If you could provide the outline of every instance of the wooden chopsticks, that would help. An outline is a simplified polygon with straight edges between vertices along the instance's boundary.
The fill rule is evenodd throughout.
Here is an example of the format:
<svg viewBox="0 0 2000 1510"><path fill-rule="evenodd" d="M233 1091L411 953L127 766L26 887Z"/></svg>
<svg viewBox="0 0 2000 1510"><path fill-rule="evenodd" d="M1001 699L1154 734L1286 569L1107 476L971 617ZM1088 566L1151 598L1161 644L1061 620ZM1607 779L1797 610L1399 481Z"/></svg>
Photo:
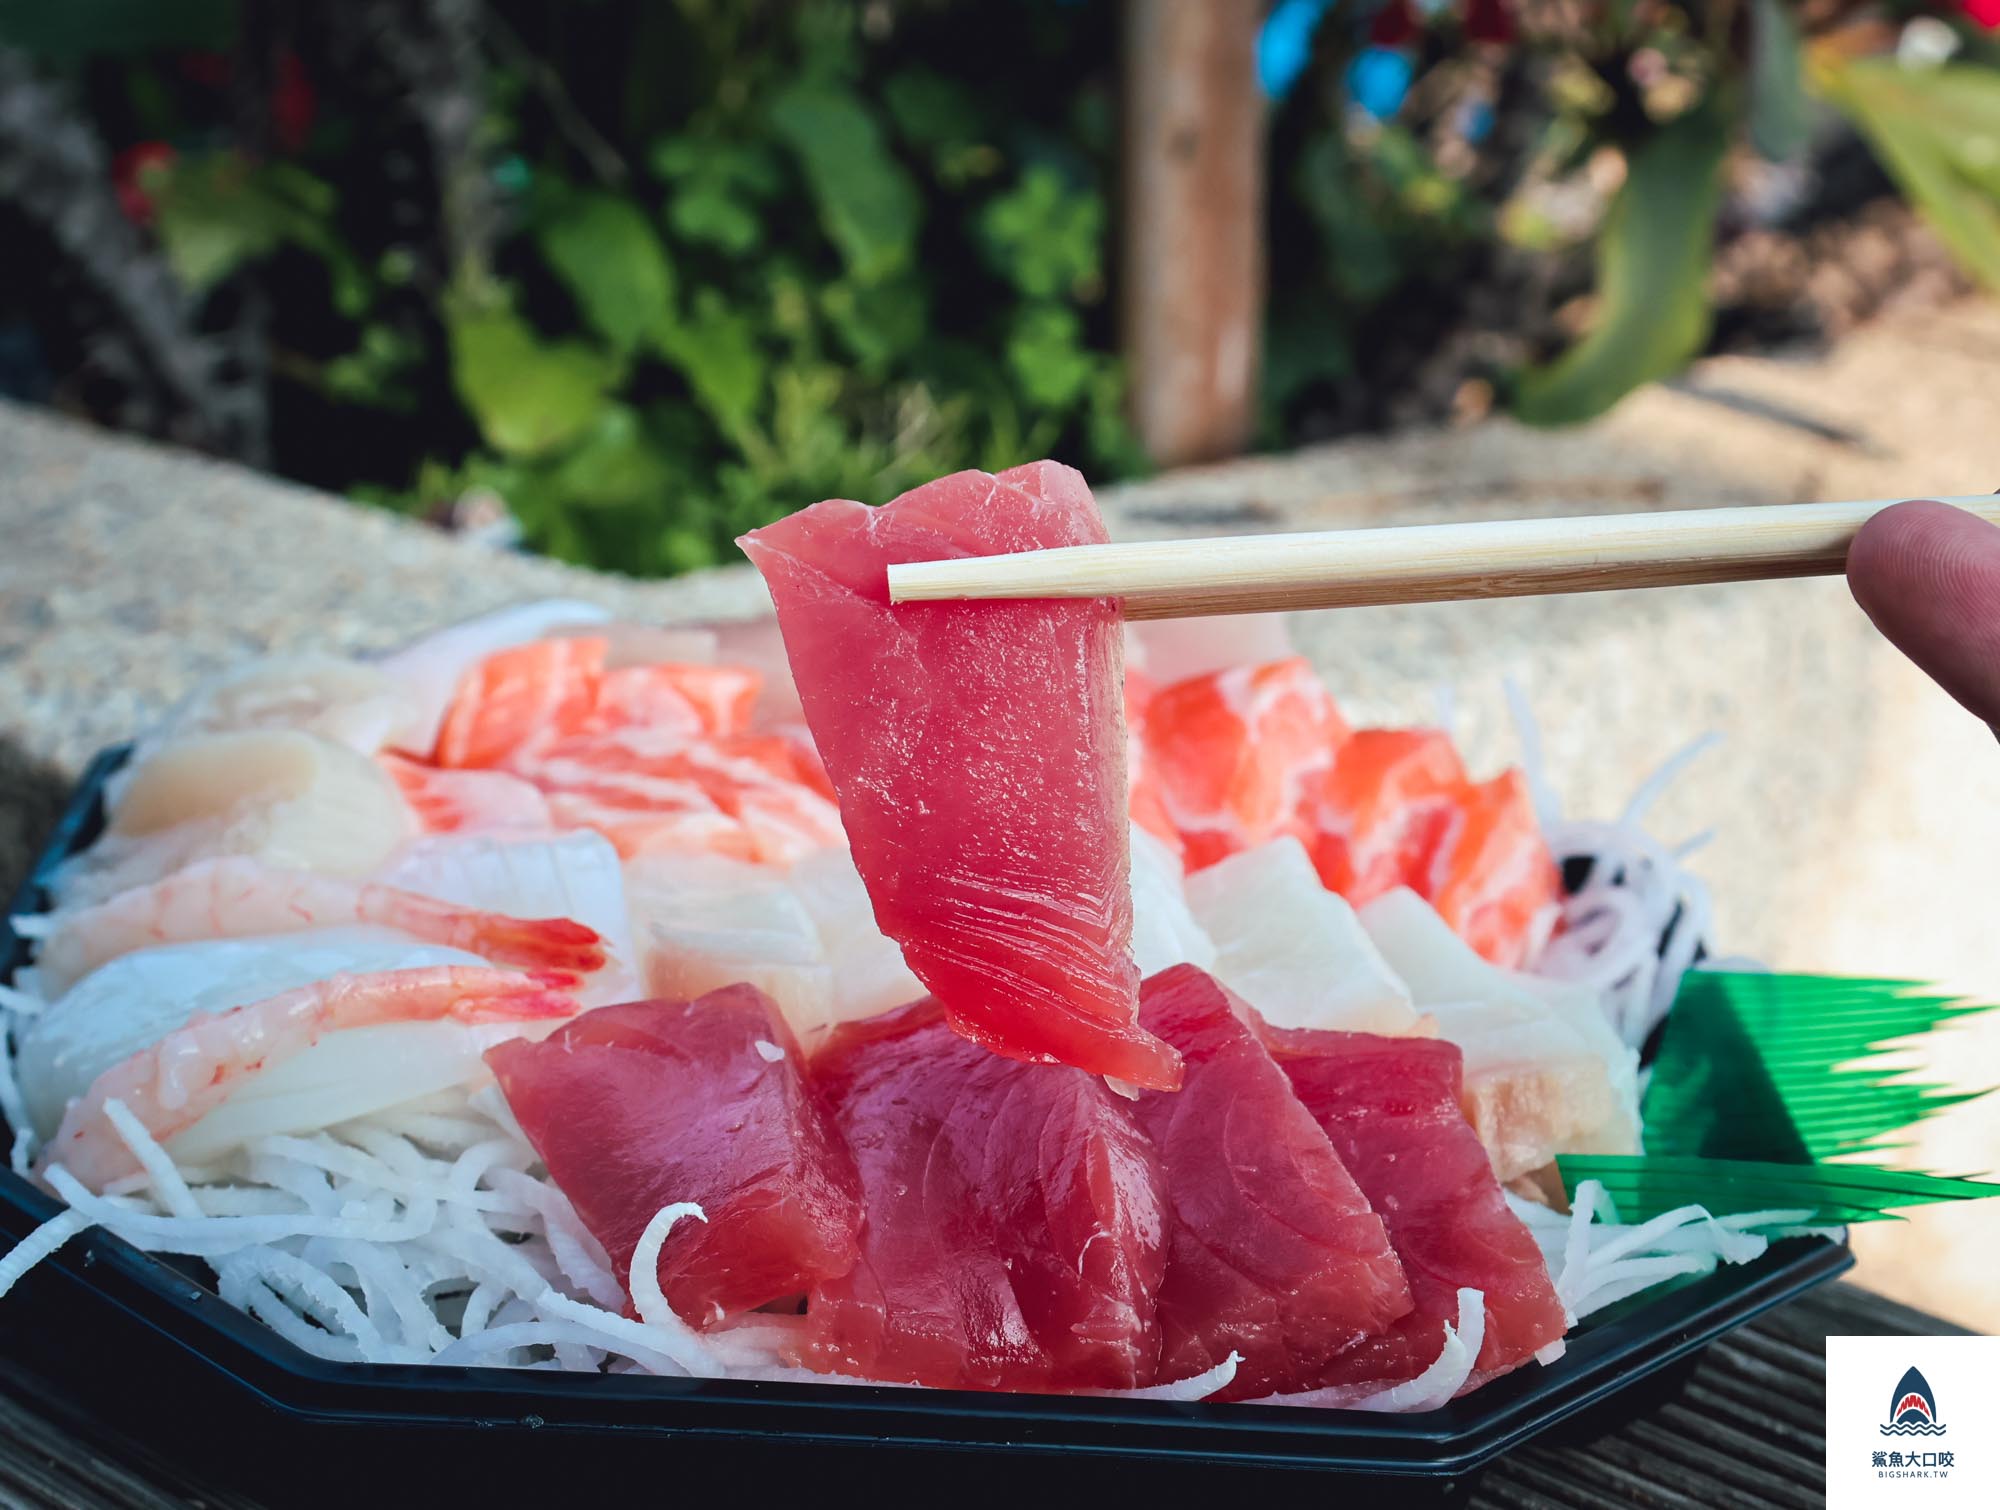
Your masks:
<svg viewBox="0 0 2000 1510"><path fill-rule="evenodd" d="M890 566L890 601L1119 597L1128 618L1141 619L1580 592L1833 574L1842 571L1849 542L1865 520L1898 500L1872 500L1431 525L1086 546ZM1979 495L1941 499L2000 524L2000 497Z"/></svg>

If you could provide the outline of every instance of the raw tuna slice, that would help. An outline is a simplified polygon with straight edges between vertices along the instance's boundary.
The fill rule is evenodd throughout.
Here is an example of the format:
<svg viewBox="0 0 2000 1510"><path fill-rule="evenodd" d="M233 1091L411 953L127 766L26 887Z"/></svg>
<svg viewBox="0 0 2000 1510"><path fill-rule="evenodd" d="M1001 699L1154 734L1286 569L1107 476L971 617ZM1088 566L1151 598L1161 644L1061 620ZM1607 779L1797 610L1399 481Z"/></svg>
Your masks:
<svg viewBox="0 0 2000 1510"><path fill-rule="evenodd" d="M881 1017L843 1025L813 1061L813 1072L855 1157L866 1213L859 1260L847 1274L818 1283L809 1297L800 1361L816 1369L939 1387L1024 1390L1141 1387L1153 1381L1160 1344L1153 1303L1163 1270L1165 1209L1160 1162L1130 1107L1090 1074L996 1057L953 1034L939 1005L928 999Z"/></svg>
<svg viewBox="0 0 2000 1510"><path fill-rule="evenodd" d="M613 1260L622 1284L644 1226L667 1204L700 1203L708 1220L677 1223L659 1255L658 1280L677 1313L697 1327L793 1294L846 1271L856 1260L861 1212L853 1164L827 1118L789 1029L773 1003L754 987L733 985L688 1002L651 1001L598 1008L575 1019L544 1041L500 1044L486 1056L515 1115L557 1184Z"/></svg>
<svg viewBox="0 0 2000 1510"><path fill-rule="evenodd" d="M1539 1248L1523 1223L1508 1209L1482 1144L1460 1109L1461 1060L1457 1047L1440 1040L1266 1028L1264 1040L1384 1223L1409 1280L1415 1308L1383 1335L1363 1341L1334 1359L1320 1374L1320 1387L1354 1387L1357 1393L1415 1378L1440 1354L1445 1324L1457 1320L1457 1290L1468 1286L1484 1293L1486 1329L1472 1378L1475 1384L1522 1364L1565 1332L1565 1319Z"/></svg>
<svg viewBox="0 0 2000 1510"><path fill-rule="evenodd" d="M1102 542L1105 530L1080 475L1050 462L1002 473L958 472L878 507L827 500L746 537L741 542L769 584L807 717L879 922L962 1034L1005 1056L1073 1065L1155 1089L1179 1083L1177 1056L1136 1025L1138 974L1131 957L1121 628L1116 605L1106 600L888 605L886 571L889 564Z"/></svg>
<svg viewBox="0 0 2000 1510"><path fill-rule="evenodd" d="M1380 1335L1413 1308L1410 1289L1382 1222L1243 1015L1248 1009L1215 979L1189 964L1150 977L1142 990L1141 1023L1183 1053L1187 1075L1180 1093L1143 1093L1135 1108L1165 1167L1169 1208L1167 1270L1156 1301L1162 1342L1159 1379L1170 1382L1200 1374L1236 1352L1243 1360L1220 1398L1243 1399L1312 1388L1331 1359L1364 1338Z"/></svg>

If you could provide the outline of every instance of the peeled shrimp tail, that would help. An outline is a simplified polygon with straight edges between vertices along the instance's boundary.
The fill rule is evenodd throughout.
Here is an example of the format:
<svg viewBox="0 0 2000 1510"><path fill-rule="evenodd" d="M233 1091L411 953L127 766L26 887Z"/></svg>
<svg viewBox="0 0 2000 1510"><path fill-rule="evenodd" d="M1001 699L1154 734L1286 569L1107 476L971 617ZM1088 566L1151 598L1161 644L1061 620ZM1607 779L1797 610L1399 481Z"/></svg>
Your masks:
<svg viewBox="0 0 2000 1510"><path fill-rule="evenodd" d="M567 918L524 919L454 905L385 885L369 884L358 889L362 920L399 929L433 943L464 949L500 964L588 975L606 966L609 957L601 936L587 925Z"/></svg>
<svg viewBox="0 0 2000 1510"><path fill-rule="evenodd" d="M244 937L355 923L377 924L505 964L588 973L601 969L608 959L601 938L589 927L566 919L520 919L457 906L389 886L268 868L251 859L238 857L196 863L148 885L124 891L98 904L61 913L37 960L44 988L53 997L104 963L141 948L213 938Z"/></svg>
<svg viewBox="0 0 2000 1510"><path fill-rule="evenodd" d="M428 966L414 969L334 977L229 1011L200 1015L103 1072L66 1111L56 1135L40 1157L38 1173L57 1162L92 1190L139 1170L139 1162L104 1113L108 1100L120 1100L156 1140L163 1142L200 1121L252 1076L309 1049L328 1032L402 1022L448 1020L471 1024L568 1017L578 1011L574 977L560 972L531 972L463 966Z"/></svg>

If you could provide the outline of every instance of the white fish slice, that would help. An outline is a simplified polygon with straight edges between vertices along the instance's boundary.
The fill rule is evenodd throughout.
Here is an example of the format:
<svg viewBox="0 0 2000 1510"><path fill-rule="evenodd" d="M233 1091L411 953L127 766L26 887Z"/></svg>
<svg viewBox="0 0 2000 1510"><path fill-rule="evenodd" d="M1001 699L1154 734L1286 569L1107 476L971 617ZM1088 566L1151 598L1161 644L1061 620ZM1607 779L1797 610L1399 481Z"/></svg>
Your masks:
<svg viewBox="0 0 2000 1510"><path fill-rule="evenodd" d="M637 857L626 865L628 893L649 994L685 1000L725 985L745 981L770 995L800 1038L825 1031L833 1022L833 971L829 968L818 927L781 870L716 855L664 853Z"/></svg>
<svg viewBox="0 0 2000 1510"><path fill-rule="evenodd" d="M374 665L330 655L269 656L231 669L201 684L171 709L138 743L132 761L106 781L107 802L115 809L136 770L149 756L176 740L197 735L290 729L327 739L366 756L406 737L419 712L412 697L399 683Z"/></svg>
<svg viewBox="0 0 2000 1510"><path fill-rule="evenodd" d="M484 1083L489 1076L482 1056L489 1047L512 1038L544 1036L560 1024L560 1018L532 1024L425 1021L350 1028L327 1034L311 1047L243 1080L222 1104L166 1144L168 1152L181 1164L204 1165L262 1137L316 1132L450 1089Z"/></svg>
<svg viewBox="0 0 2000 1510"><path fill-rule="evenodd" d="M1187 895L1195 918L1216 942L1216 976L1278 1027L1362 1031L1400 1037L1421 1030L1411 993L1371 939L1346 901L1325 888L1299 840L1289 835L1232 856L1187 878Z"/></svg>
<svg viewBox="0 0 2000 1510"><path fill-rule="evenodd" d="M1588 993L1560 983L1545 983L1492 966L1463 942L1426 901L1401 887L1362 908L1360 921L1421 1008L1465 1054L1467 1107L1503 1182L1545 1164L1558 1153L1620 1153L1637 1147L1636 1053L1621 1042Z"/></svg>
<svg viewBox="0 0 2000 1510"><path fill-rule="evenodd" d="M1190 911L1180 860L1161 840L1137 824L1130 825L1131 885L1133 908L1132 951L1142 978L1184 962L1212 971L1218 958L1215 943Z"/></svg>
<svg viewBox="0 0 2000 1510"><path fill-rule="evenodd" d="M863 880L845 846L819 850L792 865L789 884L817 928L824 957L832 973L831 1020L836 1023L869 1017L921 998L927 990L906 965L900 946L879 931Z"/></svg>
<svg viewBox="0 0 2000 1510"><path fill-rule="evenodd" d="M396 785L374 760L334 741L296 730L267 729L242 732L190 735L161 747L134 769L110 815L105 835L61 866L53 886L60 904L88 903L155 881L196 860L241 855L272 867L360 879L377 869L416 829L415 819Z"/></svg>

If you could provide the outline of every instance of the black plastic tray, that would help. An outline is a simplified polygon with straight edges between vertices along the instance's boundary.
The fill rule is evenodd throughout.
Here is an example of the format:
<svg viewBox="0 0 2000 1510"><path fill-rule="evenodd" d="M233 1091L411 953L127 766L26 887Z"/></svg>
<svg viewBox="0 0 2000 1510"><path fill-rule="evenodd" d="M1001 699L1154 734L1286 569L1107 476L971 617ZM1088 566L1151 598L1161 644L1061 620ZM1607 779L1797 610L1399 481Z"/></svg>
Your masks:
<svg viewBox="0 0 2000 1510"><path fill-rule="evenodd" d="M887 1484L946 1488L958 1499L1096 1479L1125 1488L1160 1475L1184 1493L1213 1473L1237 1484L1246 1468L1345 1475L1344 1502L1443 1503L1461 1496L1479 1467L1542 1433L1577 1440L1638 1415L1677 1391L1696 1352L1719 1336L1852 1266L1847 1245L1807 1238L1776 1243L1762 1258L1596 1316L1569 1337L1566 1356L1550 1367L1531 1365L1435 1412L1403 1415L1106 1399L569 1374L498 1369L332 1364L309 1356L215 1296L198 1264L183 1270L99 1231L78 1238L0 1303L7 1353L54 1373L109 1420L225 1467L227 1479L259 1485L288 1504L363 1498L356 1472L406 1471L413 1462L440 1488L501 1488L510 1500L543 1479L576 1489L578 1472L662 1473L661 1490L701 1485L740 1493L866 1466L852 1486L874 1494ZM49 868L91 840L101 822L101 786L126 752L114 749L94 761L11 912L39 909ZM0 1170L0 1228L12 1242L60 1208L29 1182ZM27 951L9 927L0 933L0 981L24 963Z"/></svg>

